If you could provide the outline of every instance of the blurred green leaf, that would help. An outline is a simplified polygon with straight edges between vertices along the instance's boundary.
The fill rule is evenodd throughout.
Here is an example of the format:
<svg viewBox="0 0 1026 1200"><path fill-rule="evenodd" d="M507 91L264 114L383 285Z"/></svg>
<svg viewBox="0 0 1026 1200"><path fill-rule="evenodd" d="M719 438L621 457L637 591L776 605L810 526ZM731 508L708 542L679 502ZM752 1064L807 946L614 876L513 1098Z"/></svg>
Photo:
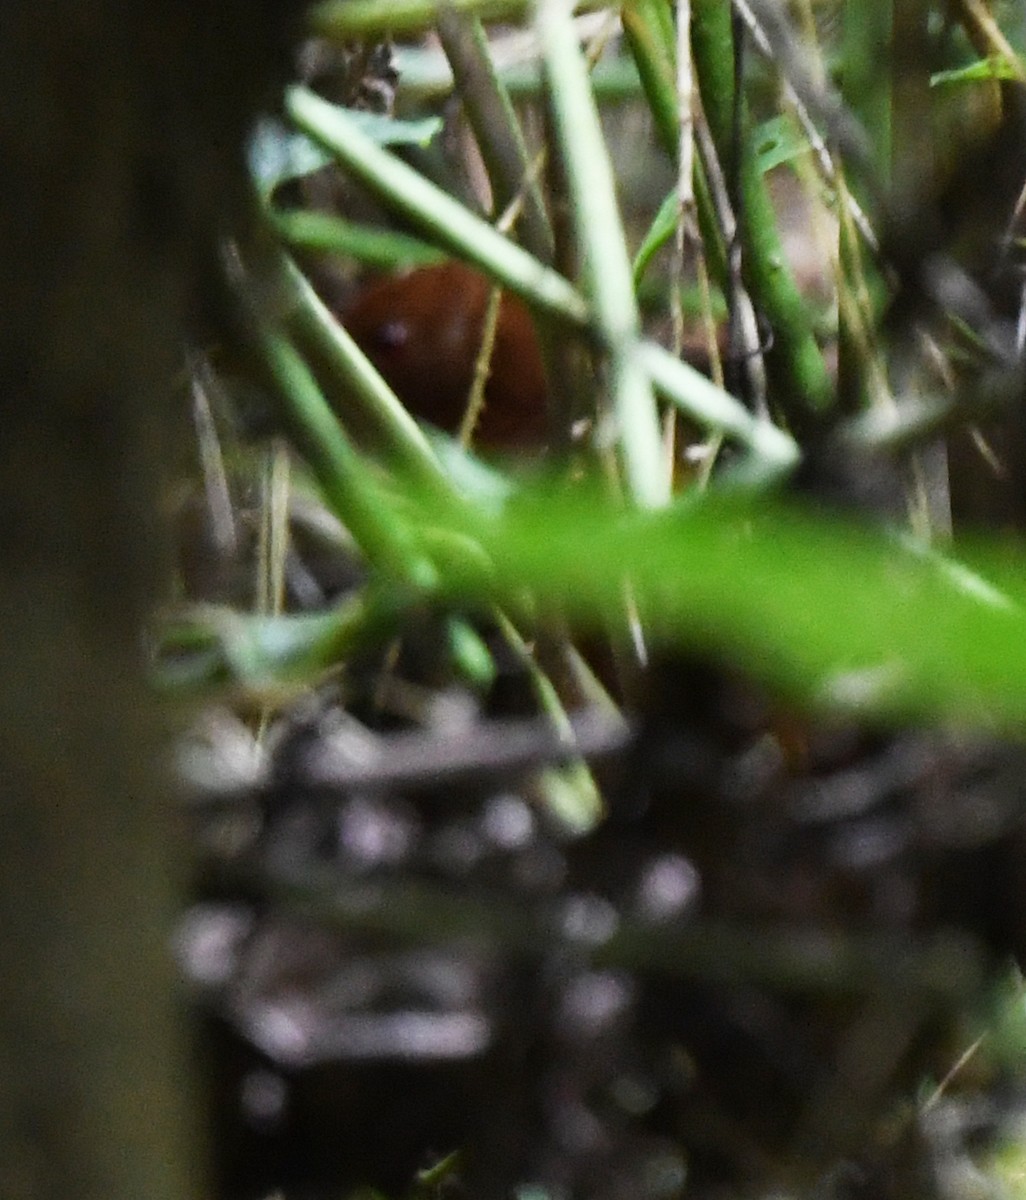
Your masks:
<svg viewBox="0 0 1026 1200"><path fill-rule="evenodd" d="M811 148L808 138L789 115L783 114L763 122L755 131L754 140L759 170L765 173L808 152Z"/></svg>
<svg viewBox="0 0 1026 1200"><path fill-rule="evenodd" d="M1014 65L1002 56L996 55L974 62L964 67L941 71L932 74L930 78L931 86L955 85L998 80L1013 80L1019 78Z"/></svg>
<svg viewBox="0 0 1026 1200"><path fill-rule="evenodd" d="M883 720L938 719L1012 730L1026 718L1026 563L1020 550L978 541L956 559L917 547L891 532L761 498L718 495L680 503L667 511L625 511L591 488L558 489L533 483L501 507L460 509L459 521L406 492L399 501L408 522L412 506L425 524L410 529L440 570L440 593L464 607L521 604L529 593L539 615L556 611L582 631L602 627L610 614L621 612L627 583L652 645L672 646L707 657L723 657L800 704ZM268 618L209 611L164 633L162 677L169 685L234 682L258 691L313 677L342 659L359 637L395 618L397 599L385 604L361 598L327 614Z"/></svg>
<svg viewBox="0 0 1026 1200"><path fill-rule="evenodd" d="M306 135L294 130L275 118L264 118L257 126L250 140L248 154L251 173L262 196L268 197L283 183L311 174L333 161L333 156ZM441 119L434 117L412 120L400 120L379 114L347 109L347 115L372 141L381 146L412 145L426 146L442 127Z"/></svg>
<svg viewBox="0 0 1026 1200"><path fill-rule="evenodd" d="M261 195L268 198L282 183L309 175L332 161L331 156L305 135L289 130L280 121L266 117L255 129L249 142L248 155L250 171Z"/></svg>
<svg viewBox="0 0 1026 1200"><path fill-rule="evenodd" d="M971 563L917 549L885 531L767 501L721 497L686 503L666 512L618 512L596 495L556 495L532 490L467 532L481 544L494 563L494 576L447 562L445 586L458 595L487 584L497 598L530 590L542 608L552 606L587 628L619 608L625 580L654 639L705 654L722 655L802 703L889 718L948 718L1007 726L1026 718L1026 564L1018 554L1008 558L992 545L975 547Z"/></svg>
<svg viewBox="0 0 1026 1200"><path fill-rule="evenodd" d="M652 260L659 250L673 238L680 207L676 188L666 196L647 231L635 256L632 268L634 285L637 288Z"/></svg>
<svg viewBox="0 0 1026 1200"><path fill-rule="evenodd" d="M427 117L416 119L400 119L369 112L346 109L347 113L355 125L377 145L387 147L405 145L427 146L442 128L443 122L440 117Z"/></svg>
<svg viewBox="0 0 1026 1200"><path fill-rule="evenodd" d="M497 676L497 669L493 658L484 640L466 620L460 617L450 617L446 623L446 634L451 659L460 677L474 688L484 692L491 686Z"/></svg>
<svg viewBox="0 0 1026 1200"><path fill-rule="evenodd" d="M327 213L296 210L271 211L270 217L275 229L291 248L354 258L368 266L382 270L432 265L445 261L448 256L436 247L403 233L365 226Z"/></svg>
<svg viewBox="0 0 1026 1200"><path fill-rule="evenodd" d="M204 606L167 623L161 632L157 655L156 684L169 691L228 685L256 695L286 694L292 688L304 686L339 663L356 642L381 620L386 609L358 596L324 613L268 617L236 612L225 608Z"/></svg>

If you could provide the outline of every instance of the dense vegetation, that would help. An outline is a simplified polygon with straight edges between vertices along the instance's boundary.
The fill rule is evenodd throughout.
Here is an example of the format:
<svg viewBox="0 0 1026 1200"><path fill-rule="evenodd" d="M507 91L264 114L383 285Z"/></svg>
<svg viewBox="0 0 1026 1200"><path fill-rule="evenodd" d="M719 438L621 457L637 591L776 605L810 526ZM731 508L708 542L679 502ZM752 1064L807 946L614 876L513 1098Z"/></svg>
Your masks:
<svg viewBox="0 0 1026 1200"><path fill-rule="evenodd" d="M235 260L235 333L194 367L204 500L189 500L182 607L162 629L163 686L216 692L221 706L194 735L204 854L184 957L193 977L205 935L229 945L205 1000L217 1046L234 1045L237 1090L263 1078L272 1100L221 1101L220 1175L225 1190L406 1188L417 1169L457 1151L415 1188L601 1196L785 1192L946 1196L1005 1187L1014 1168L997 1166L1018 1111L1020 1000L1011 962L1023 950L1021 728L1024 704L1022 326L1017 217L1026 164L1021 22L1006 5L629 3L621 8L350 3L322 5L282 118L262 124L251 151L266 233ZM246 772L214 776L229 731L249 749ZM278 439L253 450L252 428L269 424Z"/></svg>
<svg viewBox="0 0 1026 1200"><path fill-rule="evenodd" d="M1026 881L1026 557L1022 200L1026 174L1026 31L1017 4L982 0L675 0L570 5L554 0L328 0L312 9L290 83L249 137L250 216L225 235L216 194L173 227L210 248L178 392L193 427L164 496L176 536L174 591L151 624L152 686L172 710L196 713L176 749L191 837L190 896L175 946L194 999L217 1188L224 1197L454 1194L488 1197L999 1196L1021 1189ZM132 831L91 815L144 790L154 761L146 708L131 688L84 724L76 755L116 725L140 774L96 771L78 823L54 834L94 887L95 909L48 898L14 938L42 963L53 948L37 931L81 909L83 997L103 975L104 878L134 894ZM95 370L135 413L148 329L171 342L186 321L171 301L145 321L154 280L141 255L111 314L136 340ZM111 578L81 622L89 655L40 653L65 701L40 702L39 712L84 712L111 622ZM126 573L93 500L81 500L82 538L53 522L72 579ZM35 892L27 864L47 771L9 789L22 806L1 913ZM86 423L98 483L132 462L140 496L152 490L156 462ZM138 205L159 225L165 178L129 137L104 163L131 162ZM182 148L233 144L253 88L222 127L181 106ZM40 1036L25 972L12 974L7 1057ZM123 943L169 1020L149 914ZM84 1074L129 1075L139 1056L95 1069L122 1034L104 1019L82 1037ZM219 68L183 35L179 67L220 105ZM117 1133L83 1195L126 1194ZM138 1161L178 1161L176 1117ZM126 484L109 510L120 525L143 504ZM61 301L48 323L73 330L88 309ZM23 1197L50 1196L19 1163ZM164 833L146 838L148 871L161 858ZM208 196L197 165L176 172ZM95 263L137 261L116 245Z"/></svg>

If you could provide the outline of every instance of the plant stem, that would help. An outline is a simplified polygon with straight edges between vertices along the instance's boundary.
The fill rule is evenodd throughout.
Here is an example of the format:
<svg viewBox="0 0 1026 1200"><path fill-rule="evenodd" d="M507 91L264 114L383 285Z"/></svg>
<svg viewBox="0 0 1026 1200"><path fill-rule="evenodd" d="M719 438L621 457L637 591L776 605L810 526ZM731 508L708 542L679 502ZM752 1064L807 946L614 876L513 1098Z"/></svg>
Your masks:
<svg viewBox="0 0 1026 1200"><path fill-rule="evenodd" d="M437 23L439 11L443 5L437 0L328 0L313 9L310 18L311 30L319 36L342 41L349 39L391 35L412 35L426 31ZM446 6L483 21L515 22L526 18L531 10L533 0L444 0ZM573 7L579 12L608 7L608 0L577 0Z"/></svg>
<svg viewBox="0 0 1026 1200"><path fill-rule="evenodd" d="M548 264L552 259L553 239L538 183L532 178L529 154L511 101L493 66L486 38L479 20L462 16L449 4L439 11L438 33L453 72L454 80L487 170L493 193L493 210L496 216L521 197L524 205L518 223L520 241L539 261Z"/></svg>
<svg viewBox="0 0 1026 1200"><path fill-rule="evenodd" d="M566 279L537 260L401 160L379 147L351 121L344 111L301 86L293 86L286 94L286 108L297 125L336 156L342 166L390 205L426 230L441 244L474 263L527 301L578 327L588 326L589 310L581 296Z"/></svg>
<svg viewBox="0 0 1026 1200"><path fill-rule="evenodd" d="M787 433L770 422L754 415L735 398L714 384L699 372L656 343L644 342L638 348L639 355L659 391L698 424L737 439L767 466L787 470L798 461L799 451L795 442Z"/></svg>
<svg viewBox="0 0 1026 1200"><path fill-rule="evenodd" d="M319 361L324 363L345 392L347 405L356 409L356 422L370 426L370 435L387 461L434 502L450 505L458 501L457 494L419 425L407 411L345 328L337 321L293 262L285 258L278 280L285 302L288 323L294 335Z"/></svg>
<svg viewBox="0 0 1026 1200"><path fill-rule="evenodd" d="M342 520L371 562L418 591L432 590L438 578L433 566L415 547L414 542L383 500L364 463L346 437L308 367L289 341L266 326L258 332L259 347L270 374L281 391L291 435L312 469L332 510Z"/></svg>
<svg viewBox="0 0 1026 1200"><path fill-rule="evenodd" d="M639 322L623 226L617 204L615 182L588 77L568 7L560 0L539 0L536 21L550 88L554 124L564 159L573 205L573 220L598 331L608 358L609 382L628 487L635 500L645 506L657 506L669 500L670 480L663 458L658 418L650 380L635 352L639 333Z"/></svg>
<svg viewBox="0 0 1026 1200"><path fill-rule="evenodd" d="M738 229L742 244L742 275L751 299L772 330L774 340L765 355L772 396L784 417L796 431L814 424L825 415L832 398L832 383L812 330L812 320L784 256L774 210L755 152L743 96L735 96L733 36L731 26L731 5L723 0L692 0L692 47L701 96L715 147L726 177L737 180ZM740 105L741 145L735 145L735 105Z"/></svg>

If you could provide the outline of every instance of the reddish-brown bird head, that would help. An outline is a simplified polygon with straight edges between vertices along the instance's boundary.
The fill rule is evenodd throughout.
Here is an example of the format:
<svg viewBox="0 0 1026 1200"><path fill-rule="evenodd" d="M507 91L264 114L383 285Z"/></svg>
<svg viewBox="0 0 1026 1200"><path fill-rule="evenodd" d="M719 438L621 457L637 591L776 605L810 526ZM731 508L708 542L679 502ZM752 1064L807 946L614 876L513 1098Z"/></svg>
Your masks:
<svg viewBox="0 0 1026 1200"><path fill-rule="evenodd" d="M483 335L491 281L477 271L460 263L451 262L381 279L364 286L343 315L343 323L412 414L451 433L457 432L464 416ZM546 437L546 386L538 343L531 317L522 302L505 293L501 302L484 404L471 443L485 450L520 451L541 448Z"/></svg>

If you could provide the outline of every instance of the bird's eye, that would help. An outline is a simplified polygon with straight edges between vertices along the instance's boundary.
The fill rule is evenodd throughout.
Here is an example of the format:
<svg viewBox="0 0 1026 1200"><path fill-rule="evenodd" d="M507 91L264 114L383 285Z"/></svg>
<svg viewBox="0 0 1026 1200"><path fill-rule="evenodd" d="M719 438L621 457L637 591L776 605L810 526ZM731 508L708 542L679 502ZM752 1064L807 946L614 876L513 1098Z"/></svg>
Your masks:
<svg viewBox="0 0 1026 1200"><path fill-rule="evenodd" d="M400 349L406 345L410 338L410 330L408 324L401 320L394 319L386 321L376 329L373 338L374 343L379 350L395 350Z"/></svg>

